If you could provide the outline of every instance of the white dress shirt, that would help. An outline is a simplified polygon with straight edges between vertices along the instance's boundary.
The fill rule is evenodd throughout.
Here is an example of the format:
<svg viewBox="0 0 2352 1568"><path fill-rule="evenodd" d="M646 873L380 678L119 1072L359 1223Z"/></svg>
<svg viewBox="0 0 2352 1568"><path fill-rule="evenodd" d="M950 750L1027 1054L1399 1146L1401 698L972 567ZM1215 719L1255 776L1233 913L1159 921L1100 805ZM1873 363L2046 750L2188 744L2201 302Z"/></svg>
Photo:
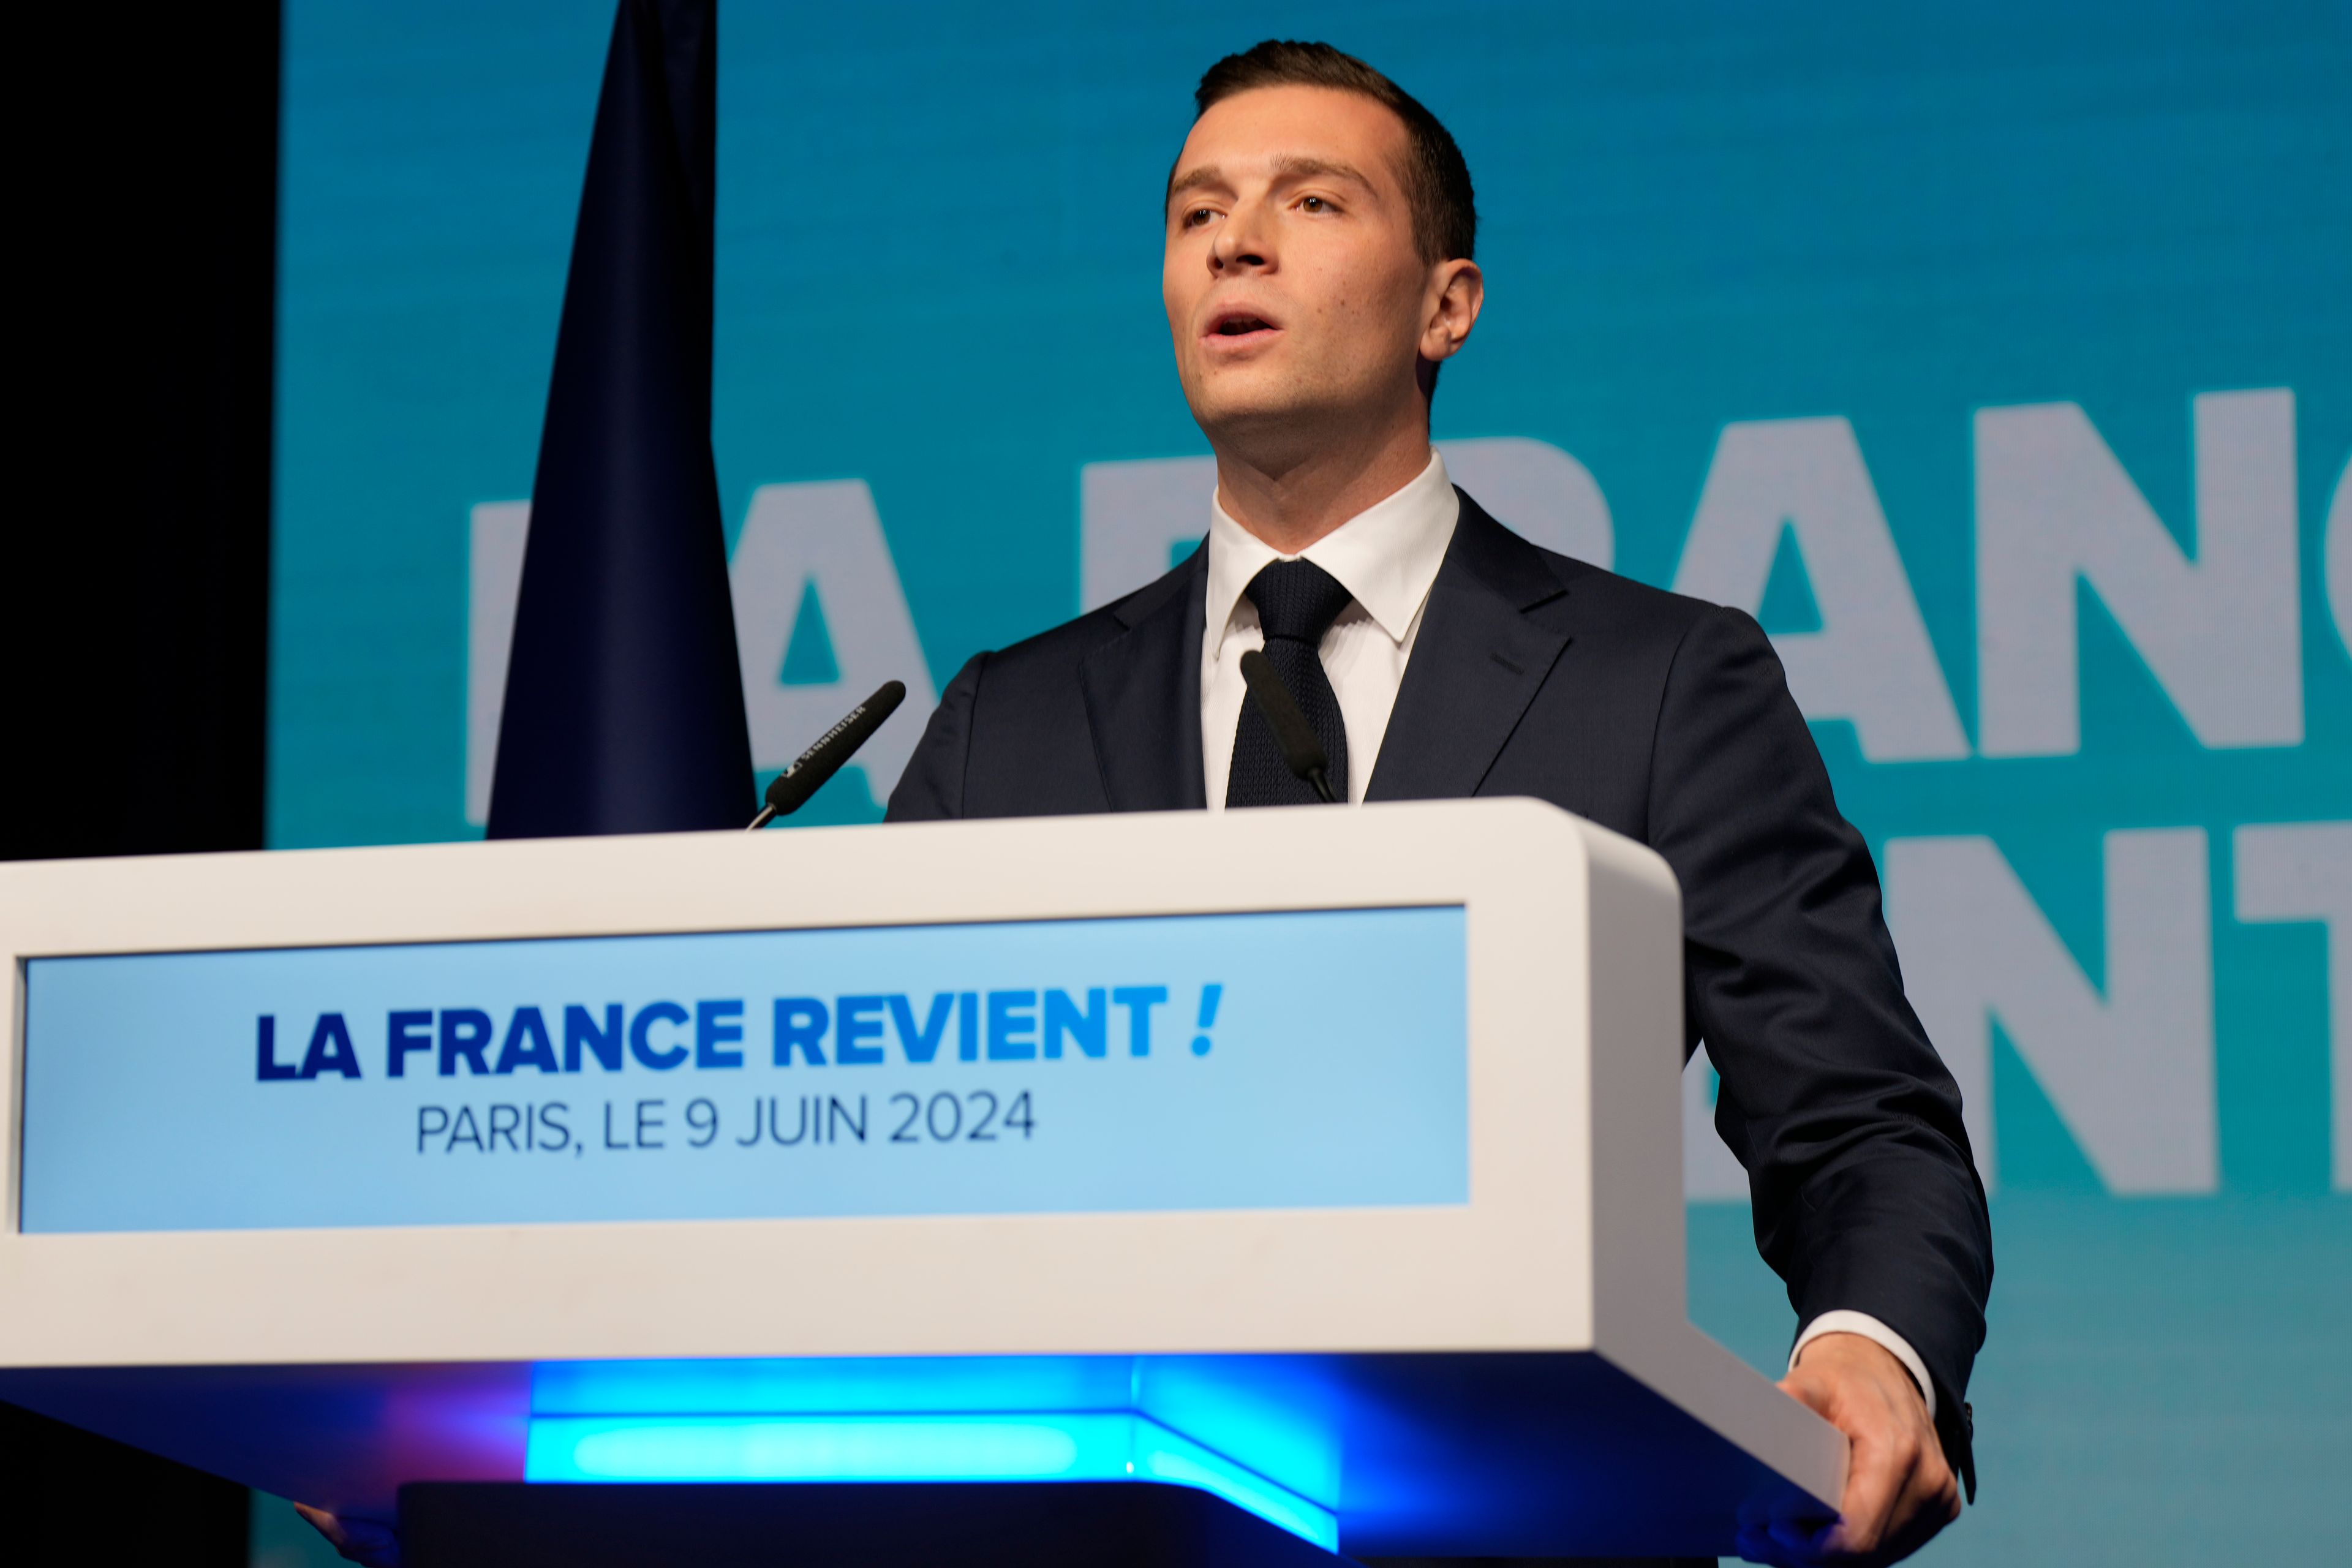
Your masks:
<svg viewBox="0 0 2352 1568"><path fill-rule="evenodd" d="M1439 569L1459 518L1459 500L1441 457L1433 451L1428 465L1407 485L1312 543L1301 553L1339 581L1353 596L1319 643L1320 656L1341 710L1348 749L1348 799L1362 803ZM1265 646L1258 614L1244 590L1262 568L1284 556L1241 526L1213 499L1208 542L1208 582L1201 658L1202 746L1207 801L1212 811L1223 811L1245 687L1238 668L1242 653ZM1807 1345L1825 1333L1850 1332L1872 1340L1892 1353L1919 1385L1932 1420L1937 1394L1914 1347L1876 1318L1862 1312L1842 1310L1822 1313L1806 1325L1790 1352L1791 1368Z"/></svg>

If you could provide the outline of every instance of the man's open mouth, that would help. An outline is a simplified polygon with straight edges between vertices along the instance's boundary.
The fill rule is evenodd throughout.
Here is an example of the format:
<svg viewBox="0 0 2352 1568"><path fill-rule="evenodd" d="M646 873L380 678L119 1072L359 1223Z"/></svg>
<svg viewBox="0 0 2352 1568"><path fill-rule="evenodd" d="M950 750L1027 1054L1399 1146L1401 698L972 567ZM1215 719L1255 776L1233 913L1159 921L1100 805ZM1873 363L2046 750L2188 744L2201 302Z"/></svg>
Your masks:
<svg viewBox="0 0 2352 1568"><path fill-rule="evenodd" d="M1243 310L1219 312L1211 321L1207 335L1227 339L1241 338L1280 330L1264 316Z"/></svg>

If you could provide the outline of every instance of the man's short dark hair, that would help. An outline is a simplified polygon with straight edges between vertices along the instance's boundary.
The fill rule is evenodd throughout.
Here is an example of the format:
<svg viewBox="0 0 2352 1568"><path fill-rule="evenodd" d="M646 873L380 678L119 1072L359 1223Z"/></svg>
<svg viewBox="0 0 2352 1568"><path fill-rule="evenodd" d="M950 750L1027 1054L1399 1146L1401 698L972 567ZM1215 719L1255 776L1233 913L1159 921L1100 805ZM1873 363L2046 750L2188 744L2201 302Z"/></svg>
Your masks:
<svg viewBox="0 0 2352 1568"><path fill-rule="evenodd" d="M1203 75L1195 91L1196 119L1223 100L1256 89L1289 85L1317 86L1355 93L1376 101L1398 116L1407 132L1408 150L1404 178L1416 246L1427 263L1473 257L1476 225L1474 190L1466 163L1450 132L1425 107L1371 66L1325 43L1270 39L1219 60Z"/></svg>

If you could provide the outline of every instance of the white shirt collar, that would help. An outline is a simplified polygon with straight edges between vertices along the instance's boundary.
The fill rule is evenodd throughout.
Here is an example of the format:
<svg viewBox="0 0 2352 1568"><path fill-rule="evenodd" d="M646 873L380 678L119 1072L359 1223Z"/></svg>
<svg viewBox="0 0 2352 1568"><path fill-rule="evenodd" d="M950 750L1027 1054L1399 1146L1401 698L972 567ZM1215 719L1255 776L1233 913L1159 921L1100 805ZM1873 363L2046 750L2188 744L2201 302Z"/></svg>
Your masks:
<svg viewBox="0 0 2352 1568"><path fill-rule="evenodd" d="M1428 466L1411 482L1309 545L1301 554L1332 574L1393 641L1402 646L1432 588L1459 516L1459 500L1441 457L1433 449ZM1229 626L1248 584L1265 565L1285 557L1243 527L1213 497L1206 609L1207 627L1213 632ZM1217 638L1214 657L1222 657L1222 637Z"/></svg>

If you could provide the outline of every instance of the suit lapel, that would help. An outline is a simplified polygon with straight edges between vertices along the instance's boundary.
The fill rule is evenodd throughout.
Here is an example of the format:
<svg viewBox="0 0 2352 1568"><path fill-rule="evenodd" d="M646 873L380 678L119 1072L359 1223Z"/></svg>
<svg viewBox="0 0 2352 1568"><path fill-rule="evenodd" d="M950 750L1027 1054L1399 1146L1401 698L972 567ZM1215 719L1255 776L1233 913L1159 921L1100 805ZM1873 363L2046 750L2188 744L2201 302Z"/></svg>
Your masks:
<svg viewBox="0 0 2352 1568"><path fill-rule="evenodd" d="M1095 752L1110 810L1118 812L1206 808L1200 715L1200 666L1207 579L1205 542L1181 567L1110 608L1128 630L1085 657L1079 671Z"/></svg>
<svg viewBox="0 0 2352 1568"><path fill-rule="evenodd" d="M1367 791L1368 801L1468 797L1477 788L1570 638L1534 622L1524 612L1568 592L1538 551L1511 533L1465 495L1454 538L1436 578Z"/></svg>

